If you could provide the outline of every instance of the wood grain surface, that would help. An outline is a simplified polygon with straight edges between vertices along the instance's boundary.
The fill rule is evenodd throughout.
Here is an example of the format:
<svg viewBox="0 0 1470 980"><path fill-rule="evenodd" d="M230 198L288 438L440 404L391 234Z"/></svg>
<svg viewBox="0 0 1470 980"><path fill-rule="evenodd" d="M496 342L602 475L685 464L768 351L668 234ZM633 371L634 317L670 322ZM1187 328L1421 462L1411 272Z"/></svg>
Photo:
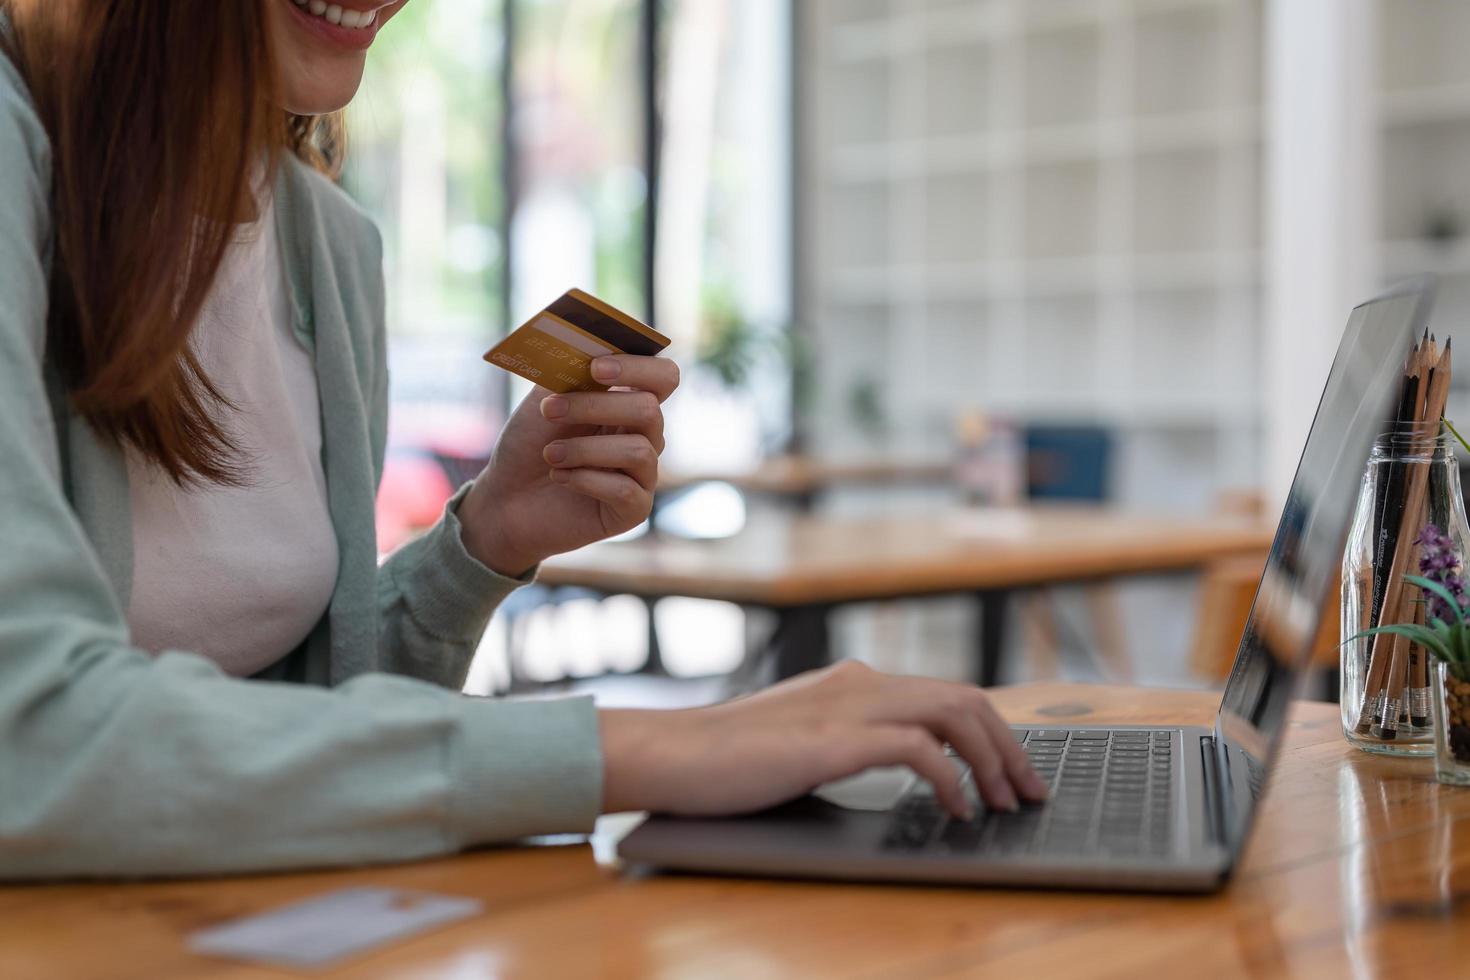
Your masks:
<svg viewBox="0 0 1470 980"><path fill-rule="evenodd" d="M318 976L419 978L524 977L1075 977L1463 977L1470 955L1470 820L1470 790L1439 786L1427 761L1374 758L1350 749L1340 736L1336 706L1300 702L1294 711L1284 756L1269 785L1256 832L1234 883L1215 897L1176 897L619 875L609 856L613 836L629 827L626 818L606 819L593 841L489 851L412 865L342 872L158 883L15 886L0 889L0 978L260 978L292 974L192 956L184 937L196 928L349 885L388 885L479 897L487 906L483 915L345 963ZM1071 685L1039 685L995 690L994 698L1013 721L1208 724L1217 700L1208 693Z"/></svg>
<svg viewBox="0 0 1470 980"><path fill-rule="evenodd" d="M546 585L576 585L612 593L689 596L773 606L838 602L1023 586L1198 568L1223 557L1264 553L1271 544L1273 529L1258 522L1234 517L1175 518L1130 514L1102 506L1034 506L1011 509L944 509L928 513L858 518L780 514L762 515L737 536L701 542L653 535L629 541L601 543L546 561L537 578Z"/></svg>

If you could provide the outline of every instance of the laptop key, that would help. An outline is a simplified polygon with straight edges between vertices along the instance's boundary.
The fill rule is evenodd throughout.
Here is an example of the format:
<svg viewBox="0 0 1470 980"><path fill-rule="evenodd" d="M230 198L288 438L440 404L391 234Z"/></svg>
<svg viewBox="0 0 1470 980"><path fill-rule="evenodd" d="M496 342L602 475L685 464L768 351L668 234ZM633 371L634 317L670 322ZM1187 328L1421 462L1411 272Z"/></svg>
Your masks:
<svg viewBox="0 0 1470 980"><path fill-rule="evenodd" d="M953 820L948 823L939 838L940 842L951 851L965 853L971 852L978 848L988 833L987 821L979 819L969 821Z"/></svg>
<svg viewBox="0 0 1470 980"><path fill-rule="evenodd" d="M1069 733L1065 730L1039 730L1031 732L1029 741L1033 742L1040 741L1052 741L1063 742L1067 740Z"/></svg>

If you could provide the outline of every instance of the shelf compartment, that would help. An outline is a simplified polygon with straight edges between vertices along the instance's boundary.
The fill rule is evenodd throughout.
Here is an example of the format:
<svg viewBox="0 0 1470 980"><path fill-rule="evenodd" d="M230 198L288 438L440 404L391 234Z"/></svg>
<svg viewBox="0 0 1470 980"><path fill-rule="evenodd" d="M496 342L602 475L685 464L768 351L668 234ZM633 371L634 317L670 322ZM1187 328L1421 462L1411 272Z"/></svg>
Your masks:
<svg viewBox="0 0 1470 980"><path fill-rule="evenodd" d="M1138 159L1135 175L1133 244L1136 251L1144 253L1186 253L1206 251L1218 248L1221 236L1219 224L1219 155L1207 149L1147 155Z"/></svg>
<svg viewBox="0 0 1470 980"><path fill-rule="evenodd" d="M953 412L963 407L981 404L994 378L1001 373L992 362L987 307L984 302L943 301L930 303L927 308L925 325L916 334L923 337L921 356L914 358L917 369L907 392L917 400L916 411L925 414Z"/></svg>
<svg viewBox="0 0 1470 980"><path fill-rule="evenodd" d="M1133 95L1135 110L1140 116L1208 111L1224 108L1224 33L1220 11L1215 7L1193 7L1150 13L1139 17L1136 24L1136 51Z"/></svg>
<svg viewBox="0 0 1470 980"><path fill-rule="evenodd" d="M830 66L819 83L819 124L825 131L824 136L833 146L859 145L889 140L891 130L891 69L887 63Z"/></svg>
<svg viewBox="0 0 1470 980"><path fill-rule="evenodd" d="M984 46L965 44L930 51L925 59L925 132L930 137L977 135L984 132L989 123L989 52Z"/></svg>
<svg viewBox="0 0 1470 980"><path fill-rule="evenodd" d="M829 188L824 197L824 209L827 215L826 227L819 229L822 248L830 267L838 270L886 264L891 255L890 203L891 193L887 184Z"/></svg>
<svg viewBox="0 0 1470 980"><path fill-rule="evenodd" d="M1028 258L1061 258L1092 254L1098 249L1100 216L1100 169L1093 162L1073 162L1060 164L1039 165L1027 171L1024 189L1024 255Z"/></svg>
<svg viewBox="0 0 1470 980"><path fill-rule="evenodd" d="M1212 289L1196 289L1139 294L1134 300L1131 390L1140 394L1170 397L1214 392L1222 373L1234 377L1236 372L1225 372L1216 357L1215 336L1219 314L1218 293Z"/></svg>
<svg viewBox="0 0 1470 980"><path fill-rule="evenodd" d="M989 184L983 175L956 174L932 177L926 182L924 226L927 260L944 263L982 260L988 257L989 222L993 220L988 198Z"/></svg>
<svg viewBox="0 0 1470 980"><path fill-rule="evenodd" d="M1097 29L1078 28L1031 35L1024 38L1024 117L1033 125L1043 126L1094 121L1099 114L1099 71L1100 45Z"/></svg>
<svg viewBox="0 0 1470 980"><path fill-rule="evenodd" d="M1098 363L1102 338L1097 304L1092 297L1055 296L1026 299L1025 304L1025 348L1023 362L1016 373L1027 391L1063 391L1071 393L1071 398L1096 401L1101 385Z"/></svg>
<svg viewBox="0 0 1470 980"><path fill-rule="evenodd" d="M1432 237L1435 226L1447 218L1457 223L1462 236L1470 229L1470 181L1467 177L1466 161L1470 159L1470 119L1453 122L1407 126L1395 130L1392 137L1385 140L1381 176L1381 218L1384 237L1391 240L1412 240Z"/></svg>
<svg viewBox="0 0 1470 980"><path fill-rule="evenodd" d="M1466 57L1465 40L1470 34L1470 5L1461 0L1383 0L1379 13L1381 72L1383 85L1389 92L1439 86L1470 84L1470 60Z"/></svg>

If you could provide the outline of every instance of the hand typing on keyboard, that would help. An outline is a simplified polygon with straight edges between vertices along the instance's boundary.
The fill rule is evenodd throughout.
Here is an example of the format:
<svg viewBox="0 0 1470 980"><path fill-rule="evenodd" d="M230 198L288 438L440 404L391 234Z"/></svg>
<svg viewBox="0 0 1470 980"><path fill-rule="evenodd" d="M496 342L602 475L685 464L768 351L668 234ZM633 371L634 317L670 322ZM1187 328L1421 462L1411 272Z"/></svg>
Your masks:
<svg viewBox="0 0 1470 980"><path fill-rule="evenodd" d="M753 811L792 799L822 784L878 766L907 765L932 786L936 802L954 816L970 819L975 809L945 751L946 742L973 773L973 792L992 810L1017 811L1021 800L1045 800L1049 789L983 691L973 686L924 678L887 675L850 661L791 679L759 693L719 705L685 711L601 711L604 764L604 811L647 810L686 815L719 815Z"/></svg>
<svg viewBox="0 0 1470 980"><path fill-rule="evenodd" d="M1053 791L1047 807L993 815L985 821L957 822L947 819L925 787L915 787L898 803L883 841L886 849L917 850L936 846L950 853L976 854L1061 853L1101 853L1145 857L1166 854L1173 842L1173 737L1168 731L1012 729L1012 734ZM967 765L957 755L951 759L958 773L965 774Z"/></svg>

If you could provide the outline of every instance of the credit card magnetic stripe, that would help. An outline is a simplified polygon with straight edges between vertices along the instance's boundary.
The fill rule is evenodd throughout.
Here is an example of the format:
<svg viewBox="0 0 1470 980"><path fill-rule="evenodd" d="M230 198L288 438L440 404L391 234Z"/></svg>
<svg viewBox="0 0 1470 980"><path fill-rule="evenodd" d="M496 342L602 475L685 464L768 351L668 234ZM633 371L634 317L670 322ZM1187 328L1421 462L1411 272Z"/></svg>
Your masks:
<svg viewBox="0 0 1470 980"><path fill-rule="evenodd" d="M669 342L664 338L662 343L645 333L626 324L568 292L547 307L546 311L598 338L624 353L647 356L657 355Z"/></svg>
<svg viewBox="0 0 1470 980"><path fill-rule="evenodd" d="M601 342L594 337L554 315L543 313L526 325L558 339L571 346L593 357L597 357L617 353L616 349Z"/></svg>

